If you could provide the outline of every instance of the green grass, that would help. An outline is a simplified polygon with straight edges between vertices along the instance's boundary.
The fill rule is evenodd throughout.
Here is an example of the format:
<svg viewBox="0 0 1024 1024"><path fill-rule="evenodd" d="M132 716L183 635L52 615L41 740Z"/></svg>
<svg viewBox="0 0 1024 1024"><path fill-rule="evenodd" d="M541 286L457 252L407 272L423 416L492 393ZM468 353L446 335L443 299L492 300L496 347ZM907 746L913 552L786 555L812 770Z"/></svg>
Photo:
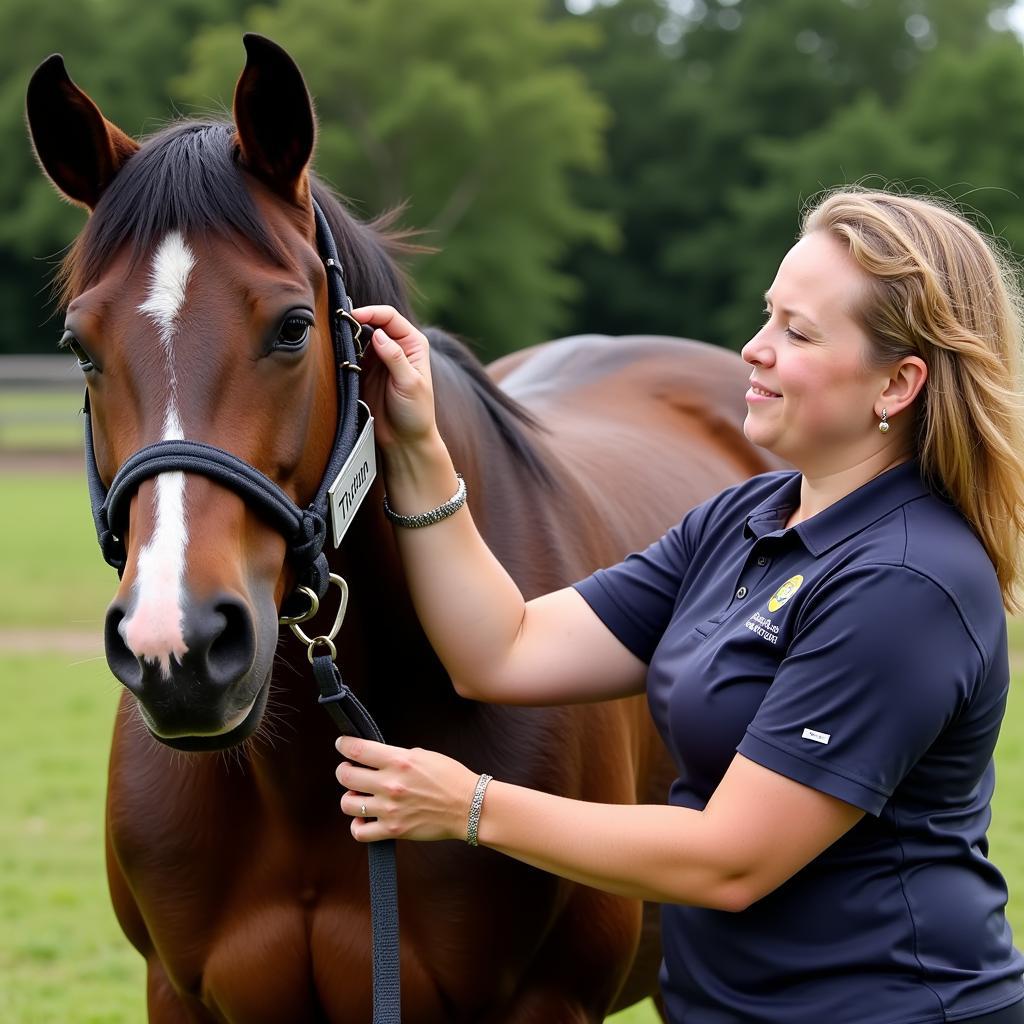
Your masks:
<svg viewBox="0 0 1024 1024"><path fill-rule="evenodd" d="M71 656L50 655L0 656L0 677L4 712L0 720L3 786L0 790L0 920L4 921L0 950L0 1019L8 1024L42 1024L46 1022L134 1024L145 1019L143 962L123 937L113 915L106 890L103 843L103 810L107 754L117 692L103 660L74 664Z"/></svg>
<svg viewBox="0 0 1024 1024"><path fill-rule="evenodd" d="M39 450L74 449L81 445L83 391L79 389L62 389L48 391L0 390L0 449Z"/></svg>
<svg viewBox="0 0 1024 1024"><path fill-rule="evenodd" d="M118 929L109 905L103 862L103 806L107 756L117 691L102 659L87 660L42 650L33 655L0 654L0 845L0 1021L7 1024L135 1024L145 1019L143 963ZM0 537L0 626L101 631L103 611L116 586L116 575L102 562L93 533L84 480L78 475L0 477L6 528ZM990 833L992 858L1006 874L1011 892L1010 917L1012 922L1024 897L1024 723L1024 619L1009 623L1015 683L997 754L999 778ZM656 1024L657 1016L648 1002L609 1019L618 1024Z"/></svg>
<svg viewBox="0 0 1024 1024"><path fill-rule="evenodd" d="M4 475L0 480L4 527L0 550L0 627L30 626L40 628L93 630L101 637L104 612L118 584L116 573L103 562L96 540L83 473L63 475Z"/></svg>

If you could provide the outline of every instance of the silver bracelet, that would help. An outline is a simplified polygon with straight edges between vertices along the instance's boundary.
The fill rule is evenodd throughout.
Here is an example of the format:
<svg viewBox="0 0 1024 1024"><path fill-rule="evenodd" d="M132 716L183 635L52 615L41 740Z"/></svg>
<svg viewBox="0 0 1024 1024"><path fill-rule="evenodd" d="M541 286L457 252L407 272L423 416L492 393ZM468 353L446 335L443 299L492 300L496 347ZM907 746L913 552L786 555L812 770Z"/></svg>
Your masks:
<svg viewBox="0 0 1024 1024"><path fill-rule="evenodd" d="M424 513L408 516L398 514L391 508L385 495L383 503L383 507L386 517L395 525L406 528L419 528L431 525L451 516L466 503L467 493L465 482L461 474L455 473L459 482L455 494L449 499L440 505Z"/></svg>
<svg viewBox="0 0 1024 1024"><path fill-rule="evenodd" d="M486 774L481 774L476 784L468 817L467 844L474 847L478 845L478 831L485 792L492 777Z"/></svg>

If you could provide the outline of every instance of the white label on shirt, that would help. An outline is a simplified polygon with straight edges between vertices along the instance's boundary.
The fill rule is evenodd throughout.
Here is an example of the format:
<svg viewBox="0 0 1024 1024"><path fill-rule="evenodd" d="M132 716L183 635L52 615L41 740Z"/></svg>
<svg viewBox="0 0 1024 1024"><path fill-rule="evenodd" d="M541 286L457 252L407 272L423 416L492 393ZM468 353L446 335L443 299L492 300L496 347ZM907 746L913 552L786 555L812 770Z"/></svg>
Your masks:
<svg viewBox="0 0 1024 1024"><path fill-rule="evenodd" d="M802 738L811 740L823 744L828 744L830 738L830 734L817 731L805 727L802 733Z"/></svg>

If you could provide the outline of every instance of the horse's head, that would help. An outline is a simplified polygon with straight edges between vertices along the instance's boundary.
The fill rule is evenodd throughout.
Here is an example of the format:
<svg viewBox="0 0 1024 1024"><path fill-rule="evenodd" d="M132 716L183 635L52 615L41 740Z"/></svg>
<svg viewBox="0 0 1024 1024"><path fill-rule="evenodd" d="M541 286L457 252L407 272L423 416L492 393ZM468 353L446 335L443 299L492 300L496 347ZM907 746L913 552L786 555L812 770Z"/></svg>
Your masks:
<svg viewBox="0 0 1024 1024"><path fill-rule="evenodd" d="M234 124L187 122L170 127L140 145L114 126L70 79L59 56L50 57L35 73L28 90L28 120L39 163L64 195L92 212L65 265L67 309L64 345L76 353L86 377L98 474L107 488L126 459L145 445L168 438L201 441L232 453L270 477L300 506L310 502L331 452L338 412L326 274L316 244L309 165L316 126L302 75L285 52L261 37L246 36L247 62L234 94ZM106 616L106 651L111 670L137 698L146 725L159 740L186 749L217 749L245 739L258 727L266 702L278 632L279 606L296 579L281 534L234 492L202 474L169 470L143 480L131 499L123 540L126 556L121 583ZM364 261L384 255L378 244L317 185L318 194L348 226L339 246L364 246ZM396 294L374 295L371 280L360 298L394 301Z"/></svg>

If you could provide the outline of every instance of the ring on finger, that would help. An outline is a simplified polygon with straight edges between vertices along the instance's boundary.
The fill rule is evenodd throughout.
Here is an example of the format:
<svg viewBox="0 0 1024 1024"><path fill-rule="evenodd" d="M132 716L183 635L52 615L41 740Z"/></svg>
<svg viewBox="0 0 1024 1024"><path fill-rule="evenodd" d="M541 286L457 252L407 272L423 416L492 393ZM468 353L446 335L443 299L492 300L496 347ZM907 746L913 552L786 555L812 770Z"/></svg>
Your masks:
<svg viewBox="0 0 1024 1024"><path fill-rule="evenodd" d="M367 818L367 810L365 802L360 803L360 817Z"/></svg>

